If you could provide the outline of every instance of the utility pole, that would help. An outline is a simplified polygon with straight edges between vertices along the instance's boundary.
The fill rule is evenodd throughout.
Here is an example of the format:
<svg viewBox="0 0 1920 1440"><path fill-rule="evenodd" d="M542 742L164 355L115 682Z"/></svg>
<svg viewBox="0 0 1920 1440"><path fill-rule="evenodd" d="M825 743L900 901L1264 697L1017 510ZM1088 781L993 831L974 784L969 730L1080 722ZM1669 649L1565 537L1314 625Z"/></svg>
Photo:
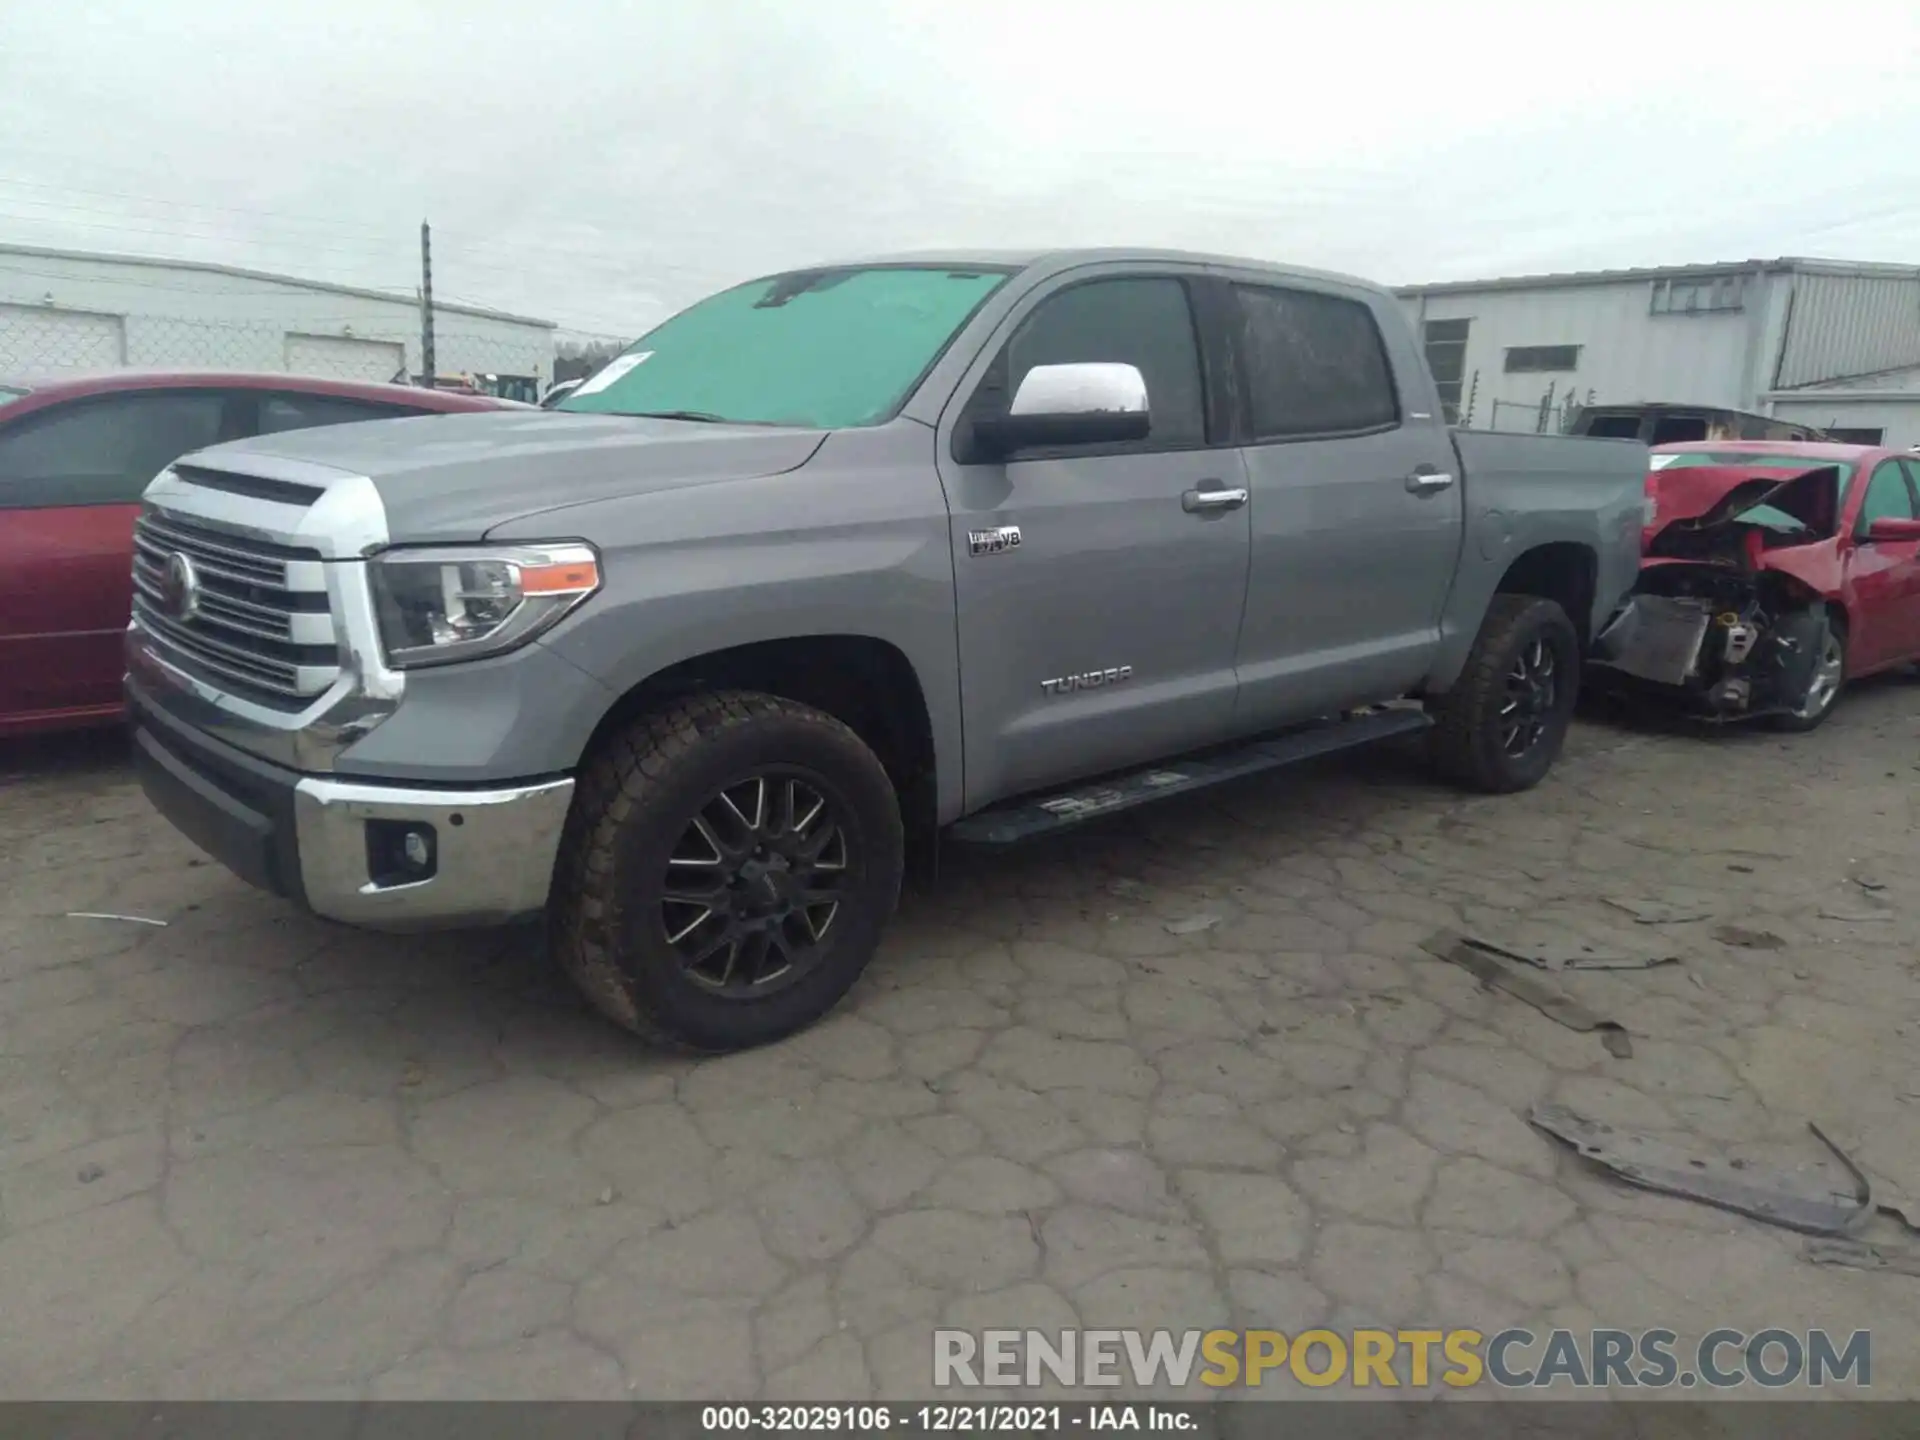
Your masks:
<svg viewBox="0 0 1920 1440"><path fill-rule="evenodd" d="M434 342L430 226L424 219L420 228L422 279L421 288L421 345L423 376L422 384L431 389L435 387L437 375Z"/></svg>

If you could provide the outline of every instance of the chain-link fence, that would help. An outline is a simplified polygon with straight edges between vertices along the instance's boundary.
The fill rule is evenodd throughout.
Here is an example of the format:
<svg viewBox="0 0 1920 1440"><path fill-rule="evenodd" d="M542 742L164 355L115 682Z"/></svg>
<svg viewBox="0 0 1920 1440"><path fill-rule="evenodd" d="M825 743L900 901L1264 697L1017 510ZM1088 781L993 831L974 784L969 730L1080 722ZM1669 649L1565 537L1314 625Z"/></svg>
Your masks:
<svg viewBox="0 0 1920 1440"><path fill-rule="evenodd" d="M0 381L119 369L203 369L276 372L362 381L422 383L418 320L371 321L365 316L303 315L290 319L232 320L157 314L106 314L55 307L0 303ZM534 398L553 377L553 339L549 330L450 314L435 317L435 356L438 378L471 377L515 398Z"/></svg>

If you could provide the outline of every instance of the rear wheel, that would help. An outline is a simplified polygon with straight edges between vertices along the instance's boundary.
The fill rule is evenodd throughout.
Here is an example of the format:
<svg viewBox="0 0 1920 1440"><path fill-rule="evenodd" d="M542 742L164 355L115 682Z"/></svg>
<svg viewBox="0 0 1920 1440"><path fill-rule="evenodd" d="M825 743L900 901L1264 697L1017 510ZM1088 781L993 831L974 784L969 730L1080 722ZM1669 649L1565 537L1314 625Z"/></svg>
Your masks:
<svg viewBox="0 0 1920 1440"><path fill-rule="evenodd" d="M1533 787L1547 774L1563 745L1578 695L1580 654L1577 632L1561 607L1553 601L1524 595L1495 595L1465 667L1454 687L1436 702L1432 750L1439 771L1453 782L1492 793L1510 793Z"/></svg>
<svg viewBox="0 0 1920 1440"><path fill-rule="evenodd" d="M726 693L698 696L642 718L605 747L585 771L556 876L552 924L556 955L590 1001L615 1022L649 1039L699 1051L729 1051L774 1041L819 1019L844 997L868 964L899 894L904 837L894 789L878 759L850 729L828 715L773 696Z"/></svg>

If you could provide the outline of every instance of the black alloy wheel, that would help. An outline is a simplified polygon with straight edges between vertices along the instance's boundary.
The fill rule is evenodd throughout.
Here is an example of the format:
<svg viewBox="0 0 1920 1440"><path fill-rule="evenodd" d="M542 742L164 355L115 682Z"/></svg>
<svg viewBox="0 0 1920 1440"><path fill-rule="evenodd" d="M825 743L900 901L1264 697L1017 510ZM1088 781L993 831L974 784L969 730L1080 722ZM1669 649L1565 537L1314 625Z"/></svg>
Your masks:
<svg viewBox="0 0 1920 1440"><path fill-rule="evenodd" d="M846 899L849 852L847 834L818 780L791 770L775 769L746 776L721 788L694 813L669 858L659 906L664 937L680 958L688 980L733 1000L751 998L798 981L816 966Z"/></svg>
<svg viewBox="0 0 1920 1440"><path fill-rule="evenodd" d="M1499 715L1501 749L1511 759L1520 759L1538 745L1556 719L1559 708L1560 684L1555 652L1544 636L1537 636L1522 648L1505 678L1505 697Z"/></svg>

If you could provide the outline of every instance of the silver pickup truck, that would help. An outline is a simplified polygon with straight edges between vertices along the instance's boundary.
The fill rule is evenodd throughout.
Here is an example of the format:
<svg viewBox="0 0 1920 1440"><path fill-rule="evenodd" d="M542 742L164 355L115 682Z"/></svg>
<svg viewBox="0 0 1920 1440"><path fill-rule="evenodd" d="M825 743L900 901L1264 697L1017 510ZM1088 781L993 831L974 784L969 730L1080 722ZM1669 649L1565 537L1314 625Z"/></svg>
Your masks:
<svg viewBox="0 0 1920 1440"><path fill-rule="evenodd" d="M728 289L667 320L550 410L411 419L280 434L189 455L151 483L139 521L127 682L146 793L181 830L243 877L337 921L390 930L547 916L553 951L597 1007L636 1033L706 1051L764 1043L814 1021L846 994L873 953L909 865L940 837L999 845L1334 749L1423 730L1443 774L1484 791L1520 791L1547 773L1569 724L1585 645L1635 579L1648 453L1637 442L1450 433L1408 318L1384 289L1331 275L1176 252L915 256L795 271Z"/></svg>

